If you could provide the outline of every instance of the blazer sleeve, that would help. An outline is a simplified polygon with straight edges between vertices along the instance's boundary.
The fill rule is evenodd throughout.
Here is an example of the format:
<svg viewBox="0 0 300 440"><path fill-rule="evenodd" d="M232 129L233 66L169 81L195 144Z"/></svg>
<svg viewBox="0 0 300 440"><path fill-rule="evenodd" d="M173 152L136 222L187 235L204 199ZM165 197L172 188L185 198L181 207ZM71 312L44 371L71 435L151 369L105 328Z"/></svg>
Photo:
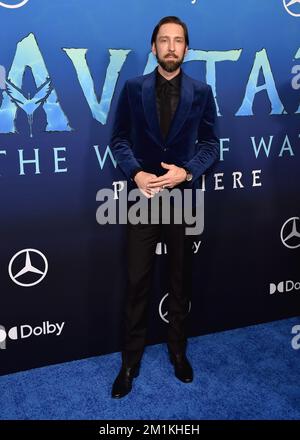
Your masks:
<svg viewBox="0 0 300 440"><path fill-rule="evenodd" d="M219 157L219 139L216 132L216 123L217 119L216 108L214 99L211 87L209 85L208 88L207 97L204 111L198 129L198 151L194 157L184 165L188 168L193 176L192 182L199 178Z"/></svg>
<svg viewBox="0 0 300 440"><path fill-rule="evenodd" d="M136 170L141 168L134 155L132 150L131 127L132 124L130 106L128 96L128 81L126 81L118 99L112 130L110 145L111 150L118 164L129 180Z"/></svg>

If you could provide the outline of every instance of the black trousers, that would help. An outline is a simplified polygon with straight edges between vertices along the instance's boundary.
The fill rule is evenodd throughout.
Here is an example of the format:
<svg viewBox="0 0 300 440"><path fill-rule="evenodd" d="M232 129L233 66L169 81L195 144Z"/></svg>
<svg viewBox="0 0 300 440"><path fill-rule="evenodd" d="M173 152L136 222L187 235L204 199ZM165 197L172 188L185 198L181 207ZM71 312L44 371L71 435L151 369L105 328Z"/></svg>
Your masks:
<svg viewBox="0 0 300 440"><path fill-rule="evenodd" d="M185 234L186 225L183 220L181 224L176 224L172 215L170 224L164 224L160 215L158 224L127 224L127 284L125 313L123 329L122 360L126 366L134 366L141 360L146 342L147 327L148 303L152 282L156 246L159 241L165 242L167 246L167 267L169 285L167 343L170 354L185 353L187 343L186 326L186 320L188 313L192 287L192 252L193 236Z"/></svg>

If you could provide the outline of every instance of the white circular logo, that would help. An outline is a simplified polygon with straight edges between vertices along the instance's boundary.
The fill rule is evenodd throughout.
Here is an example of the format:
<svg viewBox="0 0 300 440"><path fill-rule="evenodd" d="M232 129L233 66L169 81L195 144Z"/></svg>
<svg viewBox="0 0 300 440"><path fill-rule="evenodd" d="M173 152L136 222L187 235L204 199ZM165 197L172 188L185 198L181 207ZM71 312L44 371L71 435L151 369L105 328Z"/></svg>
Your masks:
<svg viewBox="0 0 300 440"><path fill-rule="evenodd" d="M280 235L282 243L287 247L291 249L294 249L300 247L300 218L298 217L292 217L287 220L283 225L281 229Z"/></svg>
<svg viewBox="0 0 300 440"><path fill-rule="evenodd" d="M10 277L15 283L23 287L28 287L33 286L41 282L46 275L48 270L48 263L46 258L43 253L36 249L28 248L29 249L24 249L15 254L11 259L9 263L8 269ZM19 281L20 277L22 281L22 276L31 273L39 275L35 281L31 282L25 282ZM35 267L32 263L32 256L36 260L35 265L37 262L39 267Z"/></svg>
<svg viewBox="0 0 300 440"><path fill-rule="evenodd" d="M4 2L0 1L0 6L3 6L1 7L12 9L19 8L25 5L29 0L22 0L22 1L15 4L8 4Z"/></svg>
<svg viewBox="0 0 300 440"><path fill-rule="evenodd" d="M298 17L300 16L300 0L283 0L283 4L286 10L289 14L293 16Z"/></svg>
<svg viewBox="0 0 300 440"><path fill-rule="evenodd" d="M1 325L0 328L0 343L4 342L6 339L7 335L5 330Z"/></svg>
<svg viewBox="0 0 300 440"><path fill-rule="evenodd" d="M169 323L168 318L167 320L168 310L163 311L163 304L167 297L168 297L169 293L167 293L161 300L159 304L159 314L161 318L164 322ZM186 315L187 316L191 309L191 303L189 300L189 308Z"/></svg>

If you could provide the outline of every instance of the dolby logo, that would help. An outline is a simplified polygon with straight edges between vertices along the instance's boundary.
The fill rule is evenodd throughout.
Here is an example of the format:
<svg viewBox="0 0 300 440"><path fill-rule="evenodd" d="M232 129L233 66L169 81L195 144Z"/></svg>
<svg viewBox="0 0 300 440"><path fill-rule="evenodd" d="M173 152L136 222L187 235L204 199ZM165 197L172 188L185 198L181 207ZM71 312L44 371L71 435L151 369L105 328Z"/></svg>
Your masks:
<svg viewBox="0 0 300 440"><path fill-rule="evenodd" d="M48 321L44 321L41 326L36 326L34 327L28 324L24 324L19 326L14 326L7 330L4 326L0 325L0 349L6 349L6 343L8 339L13 340L22 339L26 339L32 336L52 335L56 336L60 336L62 332L65 322L60 323L51 323Z"/></svg>
<svg viewBox="0 0 300 440"><path fill-rule="evenodd" d="M270 290L269 292L271 295L277 292L280 293L286 293L294 291L299 291L300 289L300 282L293 282L292 280L288 280L286 281L282 281L277 284L273 283L270 283Z"/></svg>

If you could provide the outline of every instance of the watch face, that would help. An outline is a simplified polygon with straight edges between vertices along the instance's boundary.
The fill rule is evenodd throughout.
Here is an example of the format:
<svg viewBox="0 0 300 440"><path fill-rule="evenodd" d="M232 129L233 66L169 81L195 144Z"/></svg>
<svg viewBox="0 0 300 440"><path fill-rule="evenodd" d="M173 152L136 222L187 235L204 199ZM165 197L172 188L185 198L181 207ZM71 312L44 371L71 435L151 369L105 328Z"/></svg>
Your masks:
<svg viewBox="0 0 300 440"><path fill-rule="evenodd" d="M193 177L192 174L188 173L186 177L186 181L191 181Z"/></svg>

